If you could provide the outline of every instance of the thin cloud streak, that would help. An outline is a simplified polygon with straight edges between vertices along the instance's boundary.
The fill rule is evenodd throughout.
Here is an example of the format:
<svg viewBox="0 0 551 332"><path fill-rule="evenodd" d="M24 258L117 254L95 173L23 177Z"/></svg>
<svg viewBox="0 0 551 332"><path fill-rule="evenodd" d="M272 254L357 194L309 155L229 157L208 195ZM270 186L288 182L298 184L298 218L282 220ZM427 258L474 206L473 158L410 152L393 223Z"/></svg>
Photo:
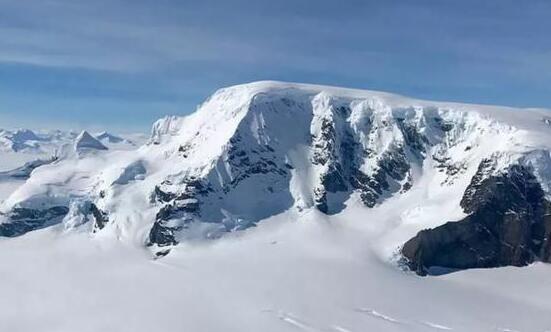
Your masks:
<svg viewBox="0 0 551 332"><path fill-rule="evenodd" d="M322 0L313 4L307 1L224 1L204 0L199 3L170 0L148 1L102 0L51 0L38 2L29 0L0 0L0 73L5 79L0 84L9 105L16 106L27 101L47 99L51 108L42 107L37 101L35 111L29 111L29 116L51 112L68 121L78 120L65 101L72 100L71 105L103 100L114 116L114 121L123 121L125 110L134 102L152 103L166 112L181 109L180 113L185 114L217 87L260 79L275 79L330 84L390 91L422 98L529 106L551 106L551 43L549 39L551 3L537 0L521 4L511 0L449 2L424 0L418 1L351 1L343 3ZM146 127L152 115L163 112L143 110L139 115ZM523 90L522 98L513 97L520 86Z"/></svg>

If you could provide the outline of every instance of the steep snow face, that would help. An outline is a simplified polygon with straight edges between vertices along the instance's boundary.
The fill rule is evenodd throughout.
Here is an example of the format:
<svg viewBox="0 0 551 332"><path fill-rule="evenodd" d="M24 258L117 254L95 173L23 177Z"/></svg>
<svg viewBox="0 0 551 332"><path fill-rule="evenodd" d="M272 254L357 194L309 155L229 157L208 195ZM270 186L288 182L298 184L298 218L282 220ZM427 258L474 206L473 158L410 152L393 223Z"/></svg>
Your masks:
<svg viewBox="0 0 551 332"><path fill-rule="evenodd" d="M160 255L166 253L162 247L169 247L188 239L219 237L227 231L245 229L264 219L291 209L304 213L316 209L327 214L335 214L357 204L374 210L402 199L408 204L403 213L410 222L390 225L383 251L387 255L421 229L439 225L462 216L459 201L483 158L492 158L496 163L490 172L497 173L514 163L529 164L549 196L549 151L551 129L545 121L546 112L483 106L420 101L385 93L318 86L271 82L259 82L219 90L189 116L165 118L154 123L150 142L134 152L115 151L83 156L68 156L52 165L42 167L1 206L3 223L10 224L30 215L25 221L34 225L49 225L47 209L68 213L64 221L69 227L77 227L87 220L94 220L96 234L111 234L129 241L153 246ZM417 218L418 211L438 211L438 218Z"/></svg>

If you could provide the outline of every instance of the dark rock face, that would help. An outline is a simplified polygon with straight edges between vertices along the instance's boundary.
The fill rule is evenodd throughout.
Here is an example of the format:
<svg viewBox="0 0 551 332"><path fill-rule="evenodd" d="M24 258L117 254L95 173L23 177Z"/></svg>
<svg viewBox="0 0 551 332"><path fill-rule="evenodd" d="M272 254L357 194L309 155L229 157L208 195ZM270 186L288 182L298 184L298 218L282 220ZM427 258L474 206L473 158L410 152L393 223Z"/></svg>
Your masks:
<svg viewBox="0 0 551 332"><path fill-rule="evenodd" d="M364 174L358 170L352 175L352 183L355 189L359 189L362 202L368 207L374 207L385 191L398 191L398 182L402 181L409 177L410 165L408 160L402 147L398 147L385 153L378 162L379 170L370 176ZM411 187L410 181L407 181L401 189L404 191ZM396 188L392 190L391 185L394 184Z"/></svg>
<svg viewBox="0 0 551 332"><path fill-rule="evenodd" d="M30 231L46 227L58 222L68 213L69 209L64 206L57 206L42 210L23 208L14 208L11 212L9 216L10 221L5 223L0 224L0 236L7 237L14 237L22 235Z"/></svg>
<svg viewBox="0 0 551 332"><path fill-rule="evenodd" d="M277 160L273 154L274 150L270 145L260 145L253 147L245 147L240 143L242 139L239 131L235 136L230 139L230 145L227 154L227 161L230 166L233 176L232 181L223 188L223 192L228 192L239 185L243 181L255 175L275 174L285 178L289 176L288 168L284 165L278 165Z"/></svg>
<svg viewBox="0 0 551 332"><path fill-rule="evenodd" d="M461 205L469 216L457 222L450 222L438 227L420 232L403 246L402 253L410 269L421 275L431 274L438 270L450 270L474 268L484 268L506 266L523 266L538 261L550 262L551 240L551 203L545 200L544 193L540 185L530 169L517 165L511 166L506 173L488 176L493 167L492 160L486 160L481 163L462 199Z"/></svg>
<svg viewBox="0 0 551 332"><path fill-rule="evenodd" d="M332 111L332 115L327 117L322 120L320 133L312 139L312 147L313 151L312 164L325 166L326 170L321 176L321 186L314 190L316 206L321 212L328 213L328 193L359 191L363 203L369 207L373 207L378 203L385 193L403 192L411 189L412 181L410 171L412 162L420 162L425 158L426 148L431 144L414 123L402 118L395 118L395 123L386 122L379 125L374 124L370 118L365 124L368 133L383 128L396 126L403 138L403 142L397 142L385 152L379 156L361 146L358 135L346 120L351 111L348 107L335 107ZM368 175L360 171L364 158L376 158L377 170Z"/></svg>
<svg viewBox="0 0 551 332"><path fill-rule="evenodd" d="M408 123L404 119L398 118L397 121L398 126L404 138L405 143L411 150L414 154L419 156L426 152L425 148L429 143L426 137L420 134L418 128L413 125Z"/></svg>
<svg viewBox="0 0 551 332"><path fill-rule="evenodd" d="M152 201L158 203L162 204L162 206L156 215L155 221L149 233L148 246L156 245L160 247L175 245L178 243L175 237L175 233L184 228L186 224L192 221L194 216L200 215L200 205L198 198L207 194L213 191L209 185L200 180L194 178L186 179L182 187L186 189L179 193L170 192L162 189L158 186L156 186L152 195ZM175 225L172 221L176 219L181 221ZM166 185L171 185L171 183L163 183Z"/></svg>
<svg viewBox="0 0 551 332"><path fill-rule="evenodd" d="M156 220L153 225L150 231L149 236L149 240L147 245L150 246L156 245L160 247L175 245L178 243L175 238L174 233L179 229L176 227L172 227L166 226L161 220Z"/></svg>
<svg viewBox="0 0 551 332"><path fill-rule="evenodd" d="M65 206L56 206L45 209L15 208L7 215L8 221L0 225L0 236L9 237L14 237L19 236L31 231L50 226L60 223L69 212L69 208ZM90 220L89 216L93 217L93 232L103 229L109 221L108 214L97 207L95 203L86 202L81 212L84 216L86 222Z"/></svg>
<svg viewBox="0 0 551 332"><path fill-rule="evenodd" d="M94 226L94 231L103 229L105 226L109 221L108 214L105 212L101 210L93 203L91 203L89 208L90 212L94 218L95 221Z"/></svg>
<svg viewBox="0 0 551 332"><path fill-rule="evenodd" d="M335 118L344 121L340 117L345 116L350 110L343 107L333 110L333 118L327 117L322 119L320 132L316 137L312 137L312 147L313 151L312 160L312 164L326 167L326 171L321 175L320 182L320 186L314 189L314 194L316 207L323 213L329 213L327 198L327 193L345 192L349 189L345 179L348 171L345 167L350 167L355 158L349 154L354 153L354 146L352 136L348 133L342 133L343 137L339 137L336 127L337 124ZM346 165L345 161L349 161L349 165Z"/></svg>

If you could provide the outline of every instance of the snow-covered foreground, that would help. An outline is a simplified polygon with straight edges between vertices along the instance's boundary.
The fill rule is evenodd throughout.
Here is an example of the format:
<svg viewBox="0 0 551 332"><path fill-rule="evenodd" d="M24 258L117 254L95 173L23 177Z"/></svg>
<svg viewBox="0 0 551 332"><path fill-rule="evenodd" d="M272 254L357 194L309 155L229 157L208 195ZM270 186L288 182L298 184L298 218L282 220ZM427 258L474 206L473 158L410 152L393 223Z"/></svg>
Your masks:
<svg viewBox="0 0 551 332"><path fill-rule="evenodd" d="M353 209L337 217L328 217L316 211L300 216L289 213L264 222L259 227L230 235L216 241L190 243L179 246L166 258L154 260L149 252L110 238L90 238L89 233L67 234L55 227L33 232L17 238L0 240L0 272L3 281L0 285L0 320L5 331L209 331L435 331L442 330L465 331L549 331L551 327L551 266L537 263L526 268L509 268L465 271L438 277L425 278L406 273L383 261L373 248L386 238L383 225L388 219L371 220L364 212L364 220L351 220L358 213Z"/></svg>

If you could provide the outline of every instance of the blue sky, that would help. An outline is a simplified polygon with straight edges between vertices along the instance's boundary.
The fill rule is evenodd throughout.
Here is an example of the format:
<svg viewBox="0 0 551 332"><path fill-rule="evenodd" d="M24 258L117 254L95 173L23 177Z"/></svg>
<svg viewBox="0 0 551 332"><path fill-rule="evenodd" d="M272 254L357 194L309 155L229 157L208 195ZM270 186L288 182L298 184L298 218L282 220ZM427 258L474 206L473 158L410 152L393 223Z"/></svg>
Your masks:
<svg viewBox="0 0 551 332"><path fill-rule="evenodd" d="M532 107L551 107L551 1L542 0L520 1L505 0L351 1L259 0L255 1L115 0L0 0L0 127L18 127L109 128L115 130L148 130L152 122L163 115L188 113L217 88L250 81L270 79L335 85L389 91L421 98Z"/></svg>

